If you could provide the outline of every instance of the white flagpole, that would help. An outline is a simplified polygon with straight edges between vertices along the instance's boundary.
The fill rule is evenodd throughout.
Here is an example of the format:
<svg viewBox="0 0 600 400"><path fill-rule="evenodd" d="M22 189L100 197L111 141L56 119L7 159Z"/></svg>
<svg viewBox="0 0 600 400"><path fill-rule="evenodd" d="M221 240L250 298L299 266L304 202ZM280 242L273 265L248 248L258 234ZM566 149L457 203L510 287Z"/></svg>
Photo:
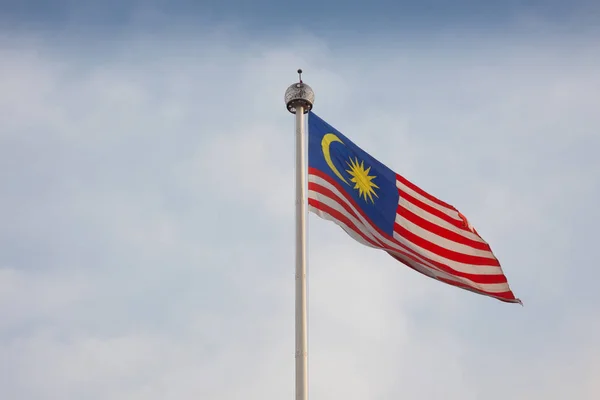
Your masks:
<svg viewBox="0 0 600 400"><path fill-rule="evenodd" d="M295 166L295 181L296 189L295 193L296 239L295 288L295 386L296 400L308 400L308 355L307 322L306 247L306 220L307 216L306 179L307 167L306 163L307 153L307 138L305 130L305 114L312 109L314 98L314 93L308 85L302 82L302 70L298 70L299 82L292 85L286 90L285 100L288 111L296 115L295 132L296 137Z"/></svg>

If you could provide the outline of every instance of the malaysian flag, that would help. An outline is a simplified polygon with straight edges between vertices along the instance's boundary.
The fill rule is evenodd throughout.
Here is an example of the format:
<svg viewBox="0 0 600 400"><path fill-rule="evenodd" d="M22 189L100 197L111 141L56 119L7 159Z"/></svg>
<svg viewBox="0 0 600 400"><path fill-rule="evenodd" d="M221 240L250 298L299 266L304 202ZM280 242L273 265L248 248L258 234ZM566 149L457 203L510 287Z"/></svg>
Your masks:
<svg viewBox="0 0 600 400"><path fill-rule="evenodd" d="M383 250L402 263L427 276L448 284L507 302L520 303L511 290L499 262L488 245L471 225L464 215L452 206L427 193L400 175L394 172L365 152L338 131L311 111L309 117L309 143L308 194L309 210L323 218L334 222L341 227L352 237L364 245Z"/></svg>

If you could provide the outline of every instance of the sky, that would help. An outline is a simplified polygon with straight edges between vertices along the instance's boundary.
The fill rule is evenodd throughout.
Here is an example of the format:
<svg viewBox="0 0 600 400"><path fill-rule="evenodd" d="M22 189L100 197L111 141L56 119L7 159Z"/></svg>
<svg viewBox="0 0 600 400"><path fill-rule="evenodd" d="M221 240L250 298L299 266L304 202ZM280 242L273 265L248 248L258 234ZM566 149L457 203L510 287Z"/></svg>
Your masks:
<svg viewBox="0 0 600 400"><path fill-rule="evenodd" d="M379 251L360 245L332 223L309 214L309 398L382 399L600 399L600 295L596 287L600 274L593 252L598 236L600 189L600 112L600 6L594 1L458 2L304 2L298 5L279 2L99 1L0 1L0 398L9 400L84 399L278 399L294 397L294 120L282 100L299 67L316 94L314 111L371 155L434 195L458 208L490 244L523 307L487 298L425 278Z"/></svg>

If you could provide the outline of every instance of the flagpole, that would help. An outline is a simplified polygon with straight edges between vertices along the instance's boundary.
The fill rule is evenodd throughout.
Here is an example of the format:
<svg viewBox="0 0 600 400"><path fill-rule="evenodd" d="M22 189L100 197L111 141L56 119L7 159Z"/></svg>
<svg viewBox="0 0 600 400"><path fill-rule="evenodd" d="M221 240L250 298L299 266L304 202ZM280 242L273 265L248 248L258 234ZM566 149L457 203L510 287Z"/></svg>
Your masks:
<svg viewBox="0 0 600 400"><path fill-rule="evenodd" d="M296 219L295 240L295 319L295 400L308 400L308 351L307 328L307 309L306 242L306 220L307 216L306 193L306 178L307 138L305 130L305 114L311 110L314 100L314 94L313 89L302 81L302 70L298 69L299 82L292 85L285 91L285 100L288 111L295 115L295 205L295 215Z"/></svg>

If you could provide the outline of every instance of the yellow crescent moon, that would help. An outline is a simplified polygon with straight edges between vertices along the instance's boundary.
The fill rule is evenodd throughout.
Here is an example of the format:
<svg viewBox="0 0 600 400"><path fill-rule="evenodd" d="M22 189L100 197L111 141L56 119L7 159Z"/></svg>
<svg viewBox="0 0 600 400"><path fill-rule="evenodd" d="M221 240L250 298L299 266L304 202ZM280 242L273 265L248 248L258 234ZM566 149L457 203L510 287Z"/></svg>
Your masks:
<svg viewBox="0 0 600 400"><path fill-rule="evenodd" d="M344 144L341 139L339 139L334 133L329 133L324 135L321 143L324 157L327 164L337 177L339 177L344 183L349 184L341 174L335 166L332 161L329 148L332 142L339 142Z"/></svg>

